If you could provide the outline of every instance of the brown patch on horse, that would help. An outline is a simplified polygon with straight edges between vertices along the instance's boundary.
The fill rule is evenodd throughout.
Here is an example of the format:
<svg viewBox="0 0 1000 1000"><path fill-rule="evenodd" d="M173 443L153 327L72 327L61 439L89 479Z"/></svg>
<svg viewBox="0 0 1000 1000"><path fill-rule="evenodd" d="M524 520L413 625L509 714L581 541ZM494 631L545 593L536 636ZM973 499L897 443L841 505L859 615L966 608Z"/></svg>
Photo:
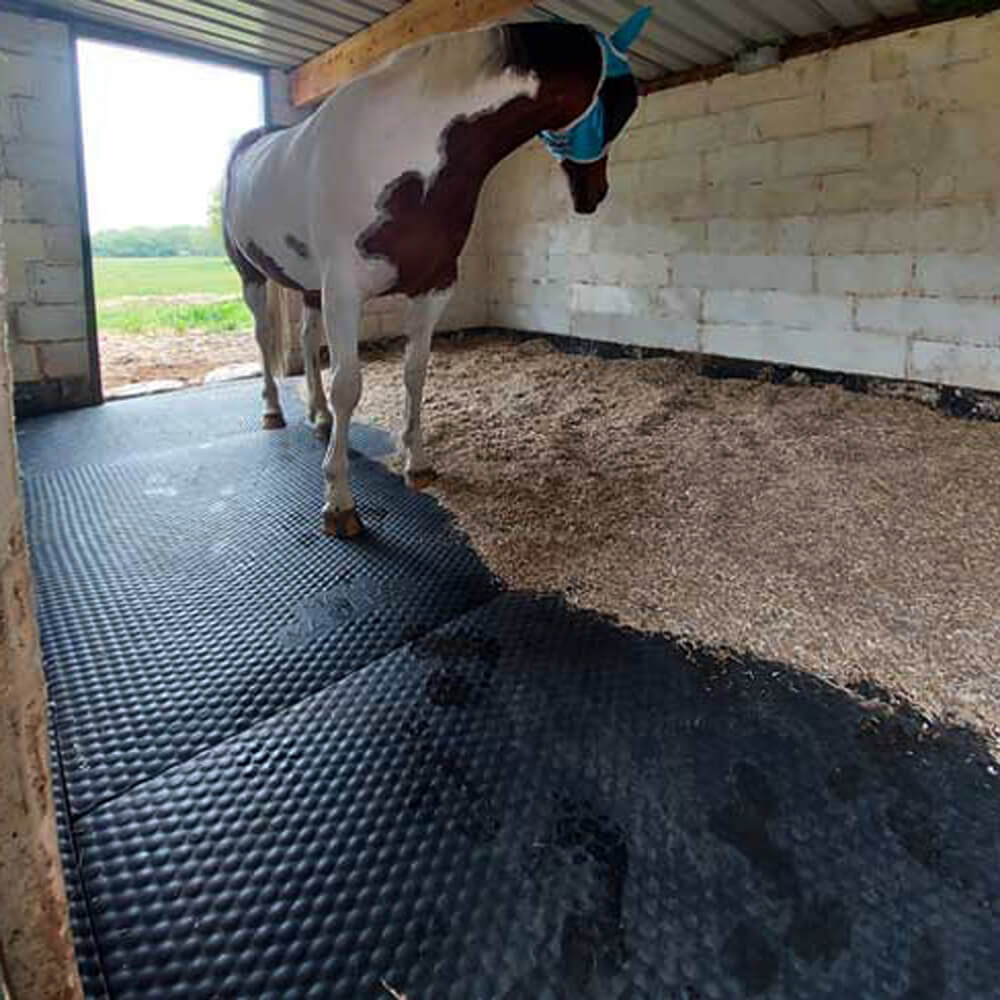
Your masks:
<svg viewBox="0 0 1000 1000"><path fill-rule="evenodd" d="M223 233L224 248L231 262L239 274L243 284L261 285L265 283L267 276L260 271L239 249L224 228Z"/></svg>
<svg viewBox="0 0 1000 1000"><path fill-rule="evenodd" d="M429 186L423 175L410 171L399 176L384 189L377 203L378 219L358 237L357 246L363 255L387 260L397 269L397 283L388 291L413 297L450 288L458 278L457 262L471 227L481 188L488 174L499 162L540 131L565 127L585 110L592 97L601 73L601 50L592 32L584 26L540 23L507 26L501 30L505 48L504 67L537 74L540 86L535 98L517 97L496 110L452 120L441 135L442 163Z"/></svg>
<svg viewBox="0 0 1000 1000"><path fill-rule="evenodd" d="M246 254L263 274L268 278L283 286L302 292L302 286L287 276L278 262L265 251L255 242L251 240L246 243L245 250Z"/></svg>
<svg viewBox="0 0 1000 1000"><path fill-rule="evenodd" d="M247 242L246 255L252 261L252 265L264 278L269 279L284 287L301 293L306 306L317 309L321 308L321 291L307 289L286 274L278 262L272 257L253 240Z"/></svg>
<svg viewBox="0 0 1000 1000"><path fill-rule="evenodd" d="M231 236L225 224L228 214L228 197L233 185L233 173L236 162L240 155L265 136L285 128L277 126L265 126L246 132L235 144L227 164L226 202L223 214L223 239L226 252L245 284L262 285L269 279L284 287L300 292L306 305L316 309L321 308L321 291L306 289L287 275L278 263L255 242L249 241L245 248L241 248ZM285 243L302 258L309 258L309 247L291 234L286 234Z"/></svg>
<svg viewBox="0 0 1000 1000"><path fill-rule="evenodd" d="M257 284L262 284L268 279L284 287L301 293L305 304L309 307L317 309L321 308L321 291L307 289L286 274L277 261L252 240L247 243L245 254L237 247L231 247L231 242L227 236L226 245L231 259L244 280ZM244 273L244 267L250 271L249 276Z"/></svg>
<svg viewBox="0 0 1000 1000"><path fill-rule="evenodd" d="M310 253L308 245L303 241L291 234L286 234L284 238L285 244L302 259L309 259Z"/></svg>

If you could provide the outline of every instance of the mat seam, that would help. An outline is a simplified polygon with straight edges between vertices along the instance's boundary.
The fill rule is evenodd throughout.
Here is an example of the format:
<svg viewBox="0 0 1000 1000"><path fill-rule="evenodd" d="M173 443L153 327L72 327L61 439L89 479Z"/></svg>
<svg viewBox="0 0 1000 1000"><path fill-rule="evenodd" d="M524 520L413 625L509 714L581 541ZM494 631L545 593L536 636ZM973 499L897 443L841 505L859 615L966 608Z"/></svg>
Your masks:
<svg viewBox="0 0 1000 1000"><path fill-rule="evenodd" d="M94 813L147 784L160 778L174 770L187 764L235 739L242 737L263 725L272 722L288 712L321 695L329 692L342 683L375 666L428 635L435 633L474 612L481 610L510 592L503 588L485 600L472 604L461 612L442 621L418 637L410 639L388 649L380 656L335 679L328 684L268 714L255 719L250 725L232 732L217 742L206 745L184 759L172 762L163 768L125 787L113 795L99 801L80 813L74 813L67 787L66 792L67 812L70 818L71 834L74 821L86 819Z"/></svg>
<svg viewBox="0 0 1000 1000"><path fill-rule="evenodd" d="M50 709L52 733L58 765L58 778L66 808L67 833L77 882L80 891L90 937L93 947L101 986L103 990L102 1000L107 1000L111 997L101 944L92 912L90 897L83 869L81 851L78 843L68 786L60 730L56 720L58 715ZM79 971L79 960L74 949L74 960Z"/></svg>
<svg viewBox="0 0 1000 1000"><path fill-rule="evenodd" d="M68 476L83 471L107 469L115 470L132 466L181 451L188 452L192 451L192 446L188 444L151 451L144 451L127 458L90 462L83 462L57 468L48 468L37 471L21 468L21 477L24 482L39 482ZM394 454L391 450L375 456L352 446L348 448L350 458L375 462L385 466L385 460ZM246 431L237 432L212 439L212 443L222 445L262 432L256 427ZM311 426L304 422L306 428Z"/></svg>

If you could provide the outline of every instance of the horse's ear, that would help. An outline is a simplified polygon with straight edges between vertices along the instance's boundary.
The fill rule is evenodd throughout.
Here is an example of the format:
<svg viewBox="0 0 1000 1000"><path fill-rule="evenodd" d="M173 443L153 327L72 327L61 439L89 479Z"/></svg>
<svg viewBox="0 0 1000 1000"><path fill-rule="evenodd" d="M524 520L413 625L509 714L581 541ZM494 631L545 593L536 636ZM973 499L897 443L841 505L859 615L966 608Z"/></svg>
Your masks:
<svg viewBox="0 0 1000 1000"><path fill-rule="evenodd" d="M642 30L652 13L652 7L647 6L638 10L625 21L615 32L611 38L611 42L618 51L624 53L629 49Z"/></svg>

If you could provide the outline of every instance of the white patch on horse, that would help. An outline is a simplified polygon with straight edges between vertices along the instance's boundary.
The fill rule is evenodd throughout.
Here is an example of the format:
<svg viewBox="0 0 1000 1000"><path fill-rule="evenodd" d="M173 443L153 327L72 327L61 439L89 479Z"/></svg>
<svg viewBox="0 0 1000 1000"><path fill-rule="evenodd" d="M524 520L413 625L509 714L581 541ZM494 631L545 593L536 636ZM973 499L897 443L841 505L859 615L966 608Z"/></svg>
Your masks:
<svg viewBox="0 0 1000 1000"><path fill-rule="evenodd" d="M310 416L320 432L333 425L323 466L326 480L325 531L349 537L361 532L348 477L348 427L362 388L358 344L363 302L389 291L404 291L412 300L404 378L407 395L403 440L408 478L419 487L432 475L422 442L421 403L431 336L457 278L457 260L471 227L481 186L491 168L534 135L562 125L593 101L601 81L599 39L585 26L532 23L451 35L408 49L331 96L303 123L281 131L244 136L230 160L223 204L226 247L243 280L245 298L253 313L264 369L264 427L283 427L276 382L287 324L269 322L264 277L301 291L307 308L300 332L305 347ZM576 211L592 213L607 192L606 159L568 171ZM324 404L318 368L320 310L331 362L330 406Z"/></svg>
<svg viewBox="0 0 1000 1000"><path fill-rule="evenodd" d="M521 96L535 97L539 84L537 77L499 68L503 52L503 34L498 29L450 36L403 51L369 74L338 91L301 125L265 136L240 155L234 165L234 188L229 192L232 240L251 261L250 244L257 246L294 283L310 291L323 286L323 261L350 259L353 280L364 298L379 294L394 285L396 270L388 261L365 258L355 247L356 239L380 219L380 204L392 183L406 173L420 175L426 189L443 165L445 153L442 137L454 119L478 116ZM294 232L311 249L307 259L291 250L283 237Z"/></svg>

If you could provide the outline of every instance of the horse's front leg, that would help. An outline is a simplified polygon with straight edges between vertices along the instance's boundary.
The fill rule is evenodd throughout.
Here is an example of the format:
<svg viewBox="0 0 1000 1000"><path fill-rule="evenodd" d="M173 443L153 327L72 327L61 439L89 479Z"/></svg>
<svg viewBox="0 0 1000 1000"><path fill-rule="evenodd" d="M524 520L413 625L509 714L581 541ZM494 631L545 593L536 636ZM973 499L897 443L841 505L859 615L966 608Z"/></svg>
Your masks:
<svg viewBox="0 0 1000 1000"><path fill-rule="evenodd" d="M301 336L308 397L308 416L313 425L316 436L323 440L328 440L331 432L332 418L323 387L320 360L320 355L323 339L323 319L321 309L304 305L302 320Z"/></svg>
<svg viewBox="0 0 1000 1000"><path fill-rule="evenodd" d="M260 282L243 280L243 297L254 318L254 331L261 357L264 385L262 394L263 402L262 427L266 430L280 429L286 427L279 400L277 386L274 376L275 369L280 367L280 338L277 330L271 329L268 322L267 291L266 281L262 278Z"/></svg>
<svg viewBox="0 0 1000 1000"><path fill-rule="evenodd" d="M349 481L348 450L348 436L351 416L359 400L361 392L361 376L358 352L358 344L361 316L361 297L355 292L346 292L324 282L322 308L323 320L329 349L331 370L330 400L333 411L333 428L323 464L326 481L326 496L323 510L324 532L342 538L356 537L362 530Z"/></svg>
<svg viewBox="0 0 1000 1000"><path fill-rule="evenodd" d="M433 332L452 294L452 289L423 296L412 301L406 327L407 342L404 365L405 403L402 439L407 483L416 489L423 489L434 480L435 472L424 451L421 422L422 400Z"/></svg>

